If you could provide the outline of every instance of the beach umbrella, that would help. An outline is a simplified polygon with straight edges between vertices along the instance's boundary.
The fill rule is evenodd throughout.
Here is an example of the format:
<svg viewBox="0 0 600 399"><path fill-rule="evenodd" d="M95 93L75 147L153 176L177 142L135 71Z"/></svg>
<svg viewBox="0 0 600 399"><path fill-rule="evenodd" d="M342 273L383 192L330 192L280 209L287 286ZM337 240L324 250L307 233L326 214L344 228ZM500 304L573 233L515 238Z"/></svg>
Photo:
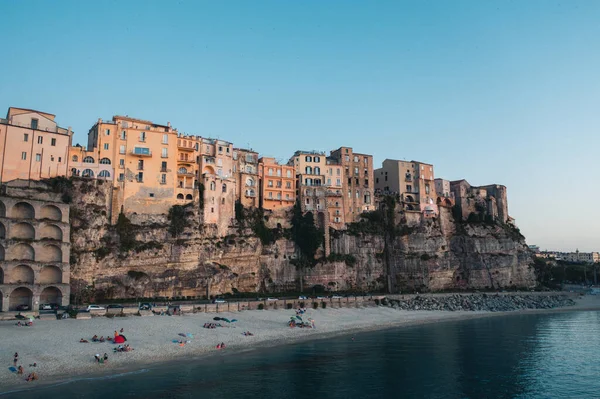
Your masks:
<svg viewBox="0 0 600 399"><path fill-rule="evenodd" d="M231 322L229 319L225 318L221 318L221 320L226 322L229 323Z"/></svg>

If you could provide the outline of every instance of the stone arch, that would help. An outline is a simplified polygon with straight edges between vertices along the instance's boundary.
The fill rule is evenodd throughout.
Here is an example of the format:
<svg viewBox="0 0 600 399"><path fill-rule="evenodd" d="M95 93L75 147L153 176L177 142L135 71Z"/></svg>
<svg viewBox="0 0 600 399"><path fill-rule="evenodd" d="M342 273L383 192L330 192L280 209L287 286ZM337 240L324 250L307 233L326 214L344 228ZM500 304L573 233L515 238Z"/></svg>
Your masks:
<svg viewBox="0 0 600 399"><path fill-rule="evenodd" d="M215 171L215 170L212 166L208 165L205 165L203 168L203 174L212 174L212 175L216 174Z"/></svg>
<svg viewBox="0 0 600 399"><path fill-rule="evenodd" d="M25 222L21 222L15 224L11 226L11 238L18 239L22 239L35 240L35 230L33 226L29 223Z"/></svg>
<svg viewBox="0 0 600 399"><path fill-rule="evenodd" d="M405 198L405 202L415 202L414 198L410 195L407 195Z"/></svg>
<svg viewBox="0 0 600 399"><path fill-rule="evenodd" d="M414 205L408 204L406 206L406 210L413 211L411 210L415 210L413 206Z"/></svg>
<svg viewBox="0 0 600 399"><path fill-rule="evenodd" d="M194 197L190 194L187 194L185 198L187 200L192 200L193 198Z"/></svg>
<svg viewBox="0 0 600 399"><path fill-rule="evenodd" d="M41 228L40 233L40 238L43 239L50 239L62 241L63 239L63 233L61 228L53 224L46 224Z"/></svg>
<svg viewBox="0 0 600 399"><path fill-rule="evenodd" d="M444 205L449 206L449 207L452 206L452 201L450 199L446 198L445 200L444 198Z"/></svg>
<svg viewBox="0 0 600 399"><path fill-rule="evenodd" d="M60 284L62 281L62 272L57 266L49 265L48 266L44 266L41 270L39 275L39 279L38 283L43 284Z"/></svg>
<svg viewBox="0 0 600 399"><path fill-rule="evenodd" d="M437 197L436 204L438 205L442 205L443 203L443 201L441 197Z"/></svg>
<svg viewBox="0 0 600 399"><path fill-rule="evenodd" d="M60 289L54 286L50 286L45 288L40 295L40 303L58 304L58 305L62 304L62 293Z"/></svg>
<svg viewBox="0 0 600 399"><path fill-rule="evenodd" d="M11 248L11 253L10 258L14 260L28 260L35 261L35 252L34 248L30 245L26 243L20 243Z"/></svg>
<svg viewBox="0 0 600 399"><path fill-rule="evenodd" d="M20 218L31 219L35 218L35 211L32 205L26 202L17 202L12 208L12 218Z"/></svg>
<svg viewBox="0 0 600 399"><path fill-rule="evenodd" d="M34 284L34 273L31 267L27 265L17 265L10 273L10 278L9 276L10 283L15 284Z"/></svg>
<svg viewBox="0 0 600 399"><path fill-rule="evenodd" d="M39 261L44 262L62 262L62 252L61 248L55 245L45 245L41 251L39 255Z"/></svg>
<svg viewBox="0 0 600 399"><path fill-rule="evenodd" d="M6 217L6 208L3 202L1 200L0 202L0 217Z"/></svg>
<svg viewBox="0 0 600 399"><path fill-rule="evenodd" d="M5 239L6 237L6 230L4 224L0 222L0 239Z"/></svg>
<svg viewBox="0 0 600 399"><path fill-rule="evenodd" d="M29 309L32 309L32 302L33 294L31 290L25 287L19 287L12 291L9 298L9 310L16 311L19 305L24 305L29 306Z"/></svg>
<svg viewBox="0 0 600 399"><path fill-rule="evenodd" d="M177 198L178 200L182 200L184 199L184 195L180 193L178 195L177 193Z"/></svg>

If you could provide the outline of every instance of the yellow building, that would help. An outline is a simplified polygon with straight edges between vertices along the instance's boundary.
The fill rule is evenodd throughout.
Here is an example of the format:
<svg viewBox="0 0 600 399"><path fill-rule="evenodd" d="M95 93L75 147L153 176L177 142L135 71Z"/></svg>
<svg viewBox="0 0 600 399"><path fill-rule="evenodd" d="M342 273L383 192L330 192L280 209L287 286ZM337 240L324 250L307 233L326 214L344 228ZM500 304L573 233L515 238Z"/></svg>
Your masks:
<svg viewBox="0 0 600 399"><path fill-rule="evenodd" d="M68 149L71 143L73 133L70 128L60 128L55 120L55 115L30 109L10 107L7 113L6 119L0 119L0 181L5 182L17 179L36 180L59 176L68 176Z"/></svg>
<svg viewBox="0 0 600 399"><path fill-rule="evenodd" d="M260 181L260 204L263 209L271 210L289 207L293 206L296 199L295 176L294 167L285 165L278 164L274 158L263 157L258 160L258 164Z"/></svg>

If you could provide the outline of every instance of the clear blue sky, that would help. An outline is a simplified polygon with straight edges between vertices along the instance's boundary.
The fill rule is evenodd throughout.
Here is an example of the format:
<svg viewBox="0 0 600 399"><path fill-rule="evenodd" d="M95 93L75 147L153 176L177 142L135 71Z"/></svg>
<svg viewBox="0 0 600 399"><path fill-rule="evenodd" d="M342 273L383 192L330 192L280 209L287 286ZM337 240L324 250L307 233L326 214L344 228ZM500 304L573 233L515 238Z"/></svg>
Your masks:
<svg viewBox="0 0 600 399"><path fill-rule="evenodd" d="M600 167L599 163L600 137L600 1L479 1L340 1L77 1L3 1L0 31L4 46L0 64L0 108L19 106L53 112L61 125L74 127L77 142L85 143L87 131L99 117L107 119L118 113L165 123L169 121L180 131L225 139L241 147L250 146L262 154L287 159L297 149L331 150L343 145L374 155L376 166L385 158L415 159L435 164L436 176L451 179L465 178L475 185L498 183L508 186L509 210L530 243L557 250L600 250Z"/></svg>

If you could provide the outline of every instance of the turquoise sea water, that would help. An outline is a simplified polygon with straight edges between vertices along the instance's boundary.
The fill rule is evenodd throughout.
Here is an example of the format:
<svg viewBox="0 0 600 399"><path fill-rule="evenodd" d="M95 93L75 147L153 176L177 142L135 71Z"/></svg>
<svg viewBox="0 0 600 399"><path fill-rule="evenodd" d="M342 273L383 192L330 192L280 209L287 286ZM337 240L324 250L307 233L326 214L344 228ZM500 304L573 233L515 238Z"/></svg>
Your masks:
<svg viewBox="0 0 600 399"><path fill-rule="evenodd" d="M449 322L359 334L271 348L264 348L243 353L224 353L206 359L155 366L130 374L110 378L86 379L41 389L0 395L0 398L217 398L533 398L600 398L600 311L573 311L545 314L518 315Z"/></svg>

